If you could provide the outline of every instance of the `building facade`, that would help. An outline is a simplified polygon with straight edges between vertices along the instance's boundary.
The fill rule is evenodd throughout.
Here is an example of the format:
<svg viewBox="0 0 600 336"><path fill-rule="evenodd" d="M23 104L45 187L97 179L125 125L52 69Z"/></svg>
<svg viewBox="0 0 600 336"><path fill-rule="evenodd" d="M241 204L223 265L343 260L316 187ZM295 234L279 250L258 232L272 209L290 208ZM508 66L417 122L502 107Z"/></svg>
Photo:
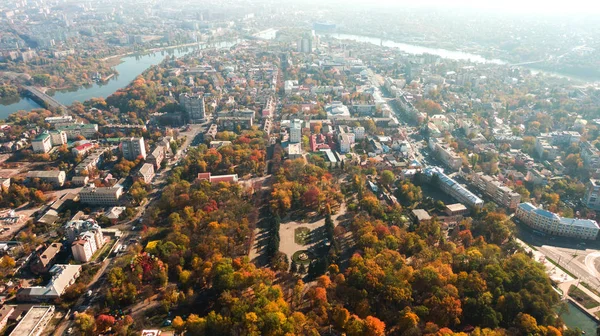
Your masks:
<svg viewBox="0 0 600 336"><path fill-rule="evenodd" d="M505 185L493 177L484 174L483 172L471 174L472 183L480 190L492 198L497 203L510 209L516 209L521 200L521 196Z"/></svg>
<svg viewBox="0 0 600 336"><path fill-rule="evenodd" d="M52 148L52 141L51 136L47 133L43 133L39 135L32 141L33 152L37 153L48 153Z"/></svg>
<svg viewBox="0 0 600 336"><path fill-rule="evenodd" d="M145 161L146 157L146 152L144 138L142 137L138 138L133 137L129 138L122 139L120 146L124 158L130 161L135 161L138 157L142 157Z"/></svg>
<svg viewBox="0 0 600 336"><path fill-rule="evenodd" d="M151 183L151 182L155 175L154 167L153 164L149 163L145 163L135 174L133 178L134 178L135 181L139 181L143 182L147 184Z"/></svg>
<svg viewBox="0 0 600 336"><path fill-rule="evenodd" d="M180 104L187 113L189 117L190 123L200 123L206 119L206 111L205 100L203 96L199 95L191 95L186 93L179 96L179 100Z"/></svg>
<svg viewBox="0 0 600 336"><path fill-rule="evenodd" d="M586 192L583 199L584 204L589 208L596 210L600 210L600 181L595 179L591 179L586 186Z"/></svg>
<svg viewBox="0 0 600 336"><path fill-rule="evenodd" d="M64 131L56 130L51 130L49 132L51 139L52 145L55 146L60 146L66 144L67 144L67 136L65 132Z"/></svg>
<svg viewBox="0 0 600 336"><path fill-rule="evenodd" d="M479 208L483 207L484 201L460 184L443 173L443 170L438 167L427 167L423 172L426 178L432 181L437 178L439 184L438 186L441 190L467 206L473 208Z"/></svg>
<svg viewBox="0 0 600 336"><path fill-rule="evenodd" d="M29 179L37 178L44 182L52 184L56 186L63 186L66 178L66 174L64 171L54 170L48 171L31 171L27 173L26 177Z"/></svg>
<svg viewBox="0 0 600 336"><path fill-rule="evenodd" d="M117 185L110 187L97 187L92 184L82 188L79 194L80 196L80 202L87 204L101 206L113 206L119 204L119 200L123 193L123 186Z"/></svg>
<svg viewBox="0 0 600 336"><path fill-rule="evenodd" d="M300 143L302 139L302 121L298 119L294 119L291 123L289 128L290 132L290 137L289 139L290 143Z"/></svg>
<svg viewBox="0 0 600 336"><path fill-rule="evenodd" d="M515 213L515 217L520 220L525 224L535 229L547 234L580 239L593 240L597 238L600 227L596 221L585 219L563 218L556 214L546 210L538 208L530 203L520 203Z"/></svg>

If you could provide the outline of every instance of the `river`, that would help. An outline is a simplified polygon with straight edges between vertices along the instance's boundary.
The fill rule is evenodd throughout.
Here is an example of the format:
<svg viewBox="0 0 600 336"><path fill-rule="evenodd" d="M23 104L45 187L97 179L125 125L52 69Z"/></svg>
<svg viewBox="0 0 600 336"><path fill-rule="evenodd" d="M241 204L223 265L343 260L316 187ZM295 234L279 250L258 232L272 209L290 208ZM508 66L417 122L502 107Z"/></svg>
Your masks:
<svg viewBox="0 0 600 336"><path fill-rule="evenodd" d="M182 56L194 50L203 49L208 48L204 43L197 46L177 48L172 48L145 54L129 56L121 58L121 62L115 68L119 74L104 83L98 83L69 90L58 91L53 94L53 97L63 104L68 106L77 101L82 102L95 97L100 97L105 98L112 94L118 90L127 86L138 76L151 66L156 65L163 61L167 55L177 57ZM22 98L19 101L4 105L0 101L0 119L4 119L14 112L21 110L29 110L41 107L37 103L28 98ZM230 47L238 41L234 42L220 42L211 47L223 48Z"/></svg>
<svg viewBox="0 0 600 336"><path fill-rule="evenodd" d="M506 65L511 63L498 59L488 59L480 55L465 52L448 50L439 48L433 48L391 41L367 36L347 34L318 34L322 36L330 36L337 39L343 39L383 46L385 47L396 48L406 53L415 55L428 54L439 56L446 59L469 61L476 63L486 63ZM537 69L533 66L519 65L519 67L530 69L533 74L541 73L545 75L564 78L575 81L590 84L597 81L596 79L584 78L570 74Z"/></svg>
<svg viewBox="0 0 600 336"><path fill-rule="evenodd" d="M428 54L440 56L440 57L449 59L470 61L478 63L508 64L500 59L487 59L479 55L458 51L454 51L443 49L426 47L402 43L395 42L378 38L357 35L343 34L333 34L329 36L339 39L343 39L366 43L370 43L376 45L381 45L385 47L396 48L404 52L417 55L422 54Z"/></svg>

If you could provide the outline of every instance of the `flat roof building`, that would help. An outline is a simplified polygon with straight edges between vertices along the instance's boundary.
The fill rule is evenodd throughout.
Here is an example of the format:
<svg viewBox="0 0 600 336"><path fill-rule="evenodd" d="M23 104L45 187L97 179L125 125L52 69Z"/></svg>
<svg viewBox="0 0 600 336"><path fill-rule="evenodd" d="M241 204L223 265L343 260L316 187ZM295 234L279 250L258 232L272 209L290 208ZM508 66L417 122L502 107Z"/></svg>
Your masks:
<svg viewBox="0 0 600 336"><path fill-rule="evenodd" d="M8 336L37 336L41 335L44 330L54 314L55 306L51 305L52 306L32 306L26 314L15 328Z"/></svg>
<svg viewBox="0 0 600 336"><path fill-rule="evenodd" d="M460 202L470 207L475 208L481 208L484 204L483 200L471 192L463 186L451 178L444 174L442 169L438 167L428 167L424 169L424 175L431 181L436 175L439 179L439 185L440 189L451 196L456 199Z"/></svg>
<svg viewBox="0 0 600 336"><path fill-rule="evenodd" d="M82 188L79 194L81 203L104 206L111 206L118 205L119 200L123 193L123 187L117 184L117 185L110 187L97 187L93 184L91 184Z"/></svg>
<svg viewBox="0 0 600 336"><path fill-rule="evenodd" d="M27 173L26 177L29 179L37 178L44 182L50 183L56 186L63 186L66 178L66 174L64 171L56 170L52 170L48 171L31 171Z"/></svg>
<svg viewBox="0 0 600 336"><path fill-rule="evenodd" d="M593 240L597 238L600 227L596 221L587 219L563 218L556 214L546 210L536 207L530 203L520 203L515 213L515 217L527 225L542 232L553 235L582 239Z"/></svg>

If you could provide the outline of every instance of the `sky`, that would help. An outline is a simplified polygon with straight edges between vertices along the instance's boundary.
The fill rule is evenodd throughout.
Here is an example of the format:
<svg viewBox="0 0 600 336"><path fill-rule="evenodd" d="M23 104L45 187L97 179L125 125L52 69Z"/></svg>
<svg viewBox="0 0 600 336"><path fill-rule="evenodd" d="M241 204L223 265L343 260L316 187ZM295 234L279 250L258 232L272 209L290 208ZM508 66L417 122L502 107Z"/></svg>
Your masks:
<svg viewBox="0 0 600 336"><path fill-rule="evenodd" d="M464 8L498 12L521 13L563 14L561 15L578 14L590 14L595 13L600 14L600 0L369 0L368 3L377 3L381 5L389 5L415 7L431 6L438 7L457 8L455 9ZM352 2L359 2L364 4L364 0L352 0Z"/></svg>

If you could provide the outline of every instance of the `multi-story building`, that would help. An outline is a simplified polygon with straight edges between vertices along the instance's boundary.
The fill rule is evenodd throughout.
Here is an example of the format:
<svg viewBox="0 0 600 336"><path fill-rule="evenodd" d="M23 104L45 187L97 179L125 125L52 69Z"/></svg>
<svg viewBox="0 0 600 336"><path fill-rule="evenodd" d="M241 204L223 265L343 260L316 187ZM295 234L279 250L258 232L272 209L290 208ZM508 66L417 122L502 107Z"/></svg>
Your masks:
<svg viewBox="0 0 600 336"><path fill-rule="evenodd" d="M554 160L558 155L560 149L556 146L551 144L548 138L544 137L537 137L535 145L536 152L539 158L543 159Z"/></svg>
<svg viewBox="0 0 600 336"><path fill-rule="evenodd" d="M102 246L104 238L100 227L97 222L91 219L86 220L71 220L66 223L63 228L64 233L65 237L68 242L72 242L76 240L82 233L89 232L93 232L95 236L96 244Z"/></svg>
<svg viewBox="0 0 600 336"><path fill-rule="evenodd" d="M80 274L81 266L79 265L56 264L50 269L49 273L52 274L52 278L46 286L38 286L22 288L17 294L17 300L22 301L47 301L56 299L63 295L66 289L76 281ZM14 334L17 335L29 335L27 334Z"/></svg>
<svg viewBox="0 0 600 336"><path fill-rule="evenodd" d="M87 204L101 206L113 206L119 204L119 200L123 193L123 188L121 185L117 185L110 187L96 187L93 183L81 189L80 194L80 202Z"/></svg>
<svg viewBox="0 0 600 336"><path fill-rule="evenodd" d="M297 51L303 53L310 53L313 51L312 38L307 36L303 36L297 43Z"/></svg>
<svg viewBox="0 0 600 336"><path fill-rule="evenodd" d="M459 170L462 166L463 163L462 159L447 143L440 139L437 139L432 137L429 141L429 146L431 150L438 154L440 160L453 170Z"/></svg>
<svg viewBox="0 0 600 336"><path fill-rule="evenodd" d="M355 136L356 140L361 140L365 138L365 128L361 126L357 127L354 127L353 131L354 131Z"/></svg>
<svg viewBox="0 0 600 336"><path fill-rule="evenodd" d="M204 121L206 118L206 111L205 100L202 95L191 95L186 93L179 96L179 100L180 104L187 113L190 121L190 123L198 123Z"/></svg>
<svg viewBox="0 0 600 336"><path fill-rule="evenodd" d="M516 209L521 200L521 196L505 185L493 177L486 175L482 172L478 173L475 173L470 176L473 184L480 190L488 195L496 202L510 209Z"/></svg>
<svg viewBox="0 0 600 336"><path fill-rule="evenodd" d="M592 179L586 185L587 189L583 199L584 204L589 208L596 210L600 210L600 180Z"/></svg>
<svg viewBox="0 0 600 336"><path fill-rule="evenodd" d="M53 146L60 146L66 144L67 144L67 136L65 132L64 131L56 130L52 130L48 132L50 134L51 140Z"/></svg>
<svg viewBox="0 0 600 336"><path fill-rule="evenodd" d="M52 148L52 140L50 134L46 133L41 133L43 134L38 135L32 142L33 151L36 153L48 153Z"/></svg>
<svg viewBox="0 0 600 336"><path fill-rule="evenodd" d="M276 103L274 98L273 97L269 97L266 101L265 105L262 111L262 118L272 118L275 112L275 107Z"/></svg>
<svg viewBox="0 0 600 336"><path fill-rule="evenodd" d="M66 132L67 139L75 139L79 136L86 138L93 138L97 134L98 130L98 124L88 124L76 123L74 124L70 124L59 126L58 125L57 130Z"/></svg>
<svg viewBox="0 0 600 336"><path fill-rule="evenodd" d="M62 243L55 242L46 247L42 246L36 251L35 256L30 263L30 270L35 274L46 273L55 263L58 255L62 248Z"/></svg>
<svg viewBox="0 0 600 336"><path fill-rule="evenodd" d="M437 176L439 183L439 188L444 192L451 196L460 202L472 208L481 208L484 204L483 200L471 192L463 186L443 173L442 169L438 167L426 167L423 172L425 177L431 181Z"/></svg>
<svg viewBox="0 0 600 336"><path fill-rule="evenodd" d="M349 133L345 133L341 135L340 146L340 152L343 153L347 153L351 151L352 145L354 142L354 134Z"/></svg>
<svg viewBox="0 0 600 336"><path fill-rule="evenodd" d="M73 256L76 261L83 262L89 262L94 254L102 245L98 246L96 243L95 234L92 232L88 231L83 233L72 243L71 248Z"/></svg>
<svg viewBox="0 0 600 336"><path fill-rule="evenodd" d="M71 150L74 156L84 156L95 148L95 146L91 143L86 143L73 147L72 150Z"/></svg>
<svg viewBox="0 0 600 336"><path fill-rule="evenodd" d="M581 239L596 240L600 227L596 221L585 219L563 218L556 214L546 210L538 208L530 203L520 203L515 213L515 217L520 220L525 224L535 229L548 234Z"/></svg>
<svg viewBox="0 0 600 336"><path fill-rule="evenodd" d="M155 148L150 154L147 158L147 161L153 165L155 171L159 170L161 166L161 164L165 157L165 147L161 145L159 145L155 147Z"/></svg>
<svg viewBox="0 0 600 336"><path fill-rule="evenodd" d="M585 166L589 168L596 169L600 168L600 151L593 145L589 141L585 141L580 143L580 150L581 150L580 154Z"/></svg>
<svg viewBox="0 0 600 336"><path fill-rule="evenodd" d="M133 137L129 138L125 138L121 140L120 147L124 158L131 161L134 161L140 157L145 160L146 158L146 152L144 138L142 137L138 138Z"/></svg>
<svg viewBox="0 0 600 336"><path fill-rule="evenodd" d="M51 124L49 125L66 124L73 123L73 117L68 115L66 116L49 117L45 118L45 122Z"/></svg>
<svg viewBox="0 0 600 336"><path fill-rule="evenodd" d="M105 148L100 148L95 150L89 155L75 167L75 174L80 174L85 171L89 172L91 170L97 168L102 164L106 150Z"/></svg>
<svg viewBox="0 0 600 336"><path fill-rule="evenodd" d="M145 163L135 174L133 177L135 181L139 181L143 182L147 184L151 182L155 175L154 167L153 164L149 163Z"/></svg>
<svg viewBox="0 0 600 336"><path fill-rule="evenodd" d="M26 176L29 179L37 178L44 182L50 183L56 186L63 186L66 178L66 174L64 171L54 170L48 171L29 171Z"/></svg>
<svg viewBox="0 0 600 336"><path fill-rule="evenodd" d="M300 143L302 140L302 121L298 119L295 119L291 122L289 130L290 136L290 143Z"/></svg>
<svg viewBox="0 0 600 336"><path fill-rule="evenodd" d="M55 306L52 305L48 306L32 306L18 324L8 336L37 336L41 335L44 331L46 327L50 322L54 314Z"/></svg>
<svg viewBox="0 0 600 336"><path fill-rule="evenodd" d="M232 131L237 130L238 126L242 129L249 129L253 126L255 111L247 109L246 110L242 110L222 111L217 113L217 123L219 127L223 127L224 129Z"/></svg>

